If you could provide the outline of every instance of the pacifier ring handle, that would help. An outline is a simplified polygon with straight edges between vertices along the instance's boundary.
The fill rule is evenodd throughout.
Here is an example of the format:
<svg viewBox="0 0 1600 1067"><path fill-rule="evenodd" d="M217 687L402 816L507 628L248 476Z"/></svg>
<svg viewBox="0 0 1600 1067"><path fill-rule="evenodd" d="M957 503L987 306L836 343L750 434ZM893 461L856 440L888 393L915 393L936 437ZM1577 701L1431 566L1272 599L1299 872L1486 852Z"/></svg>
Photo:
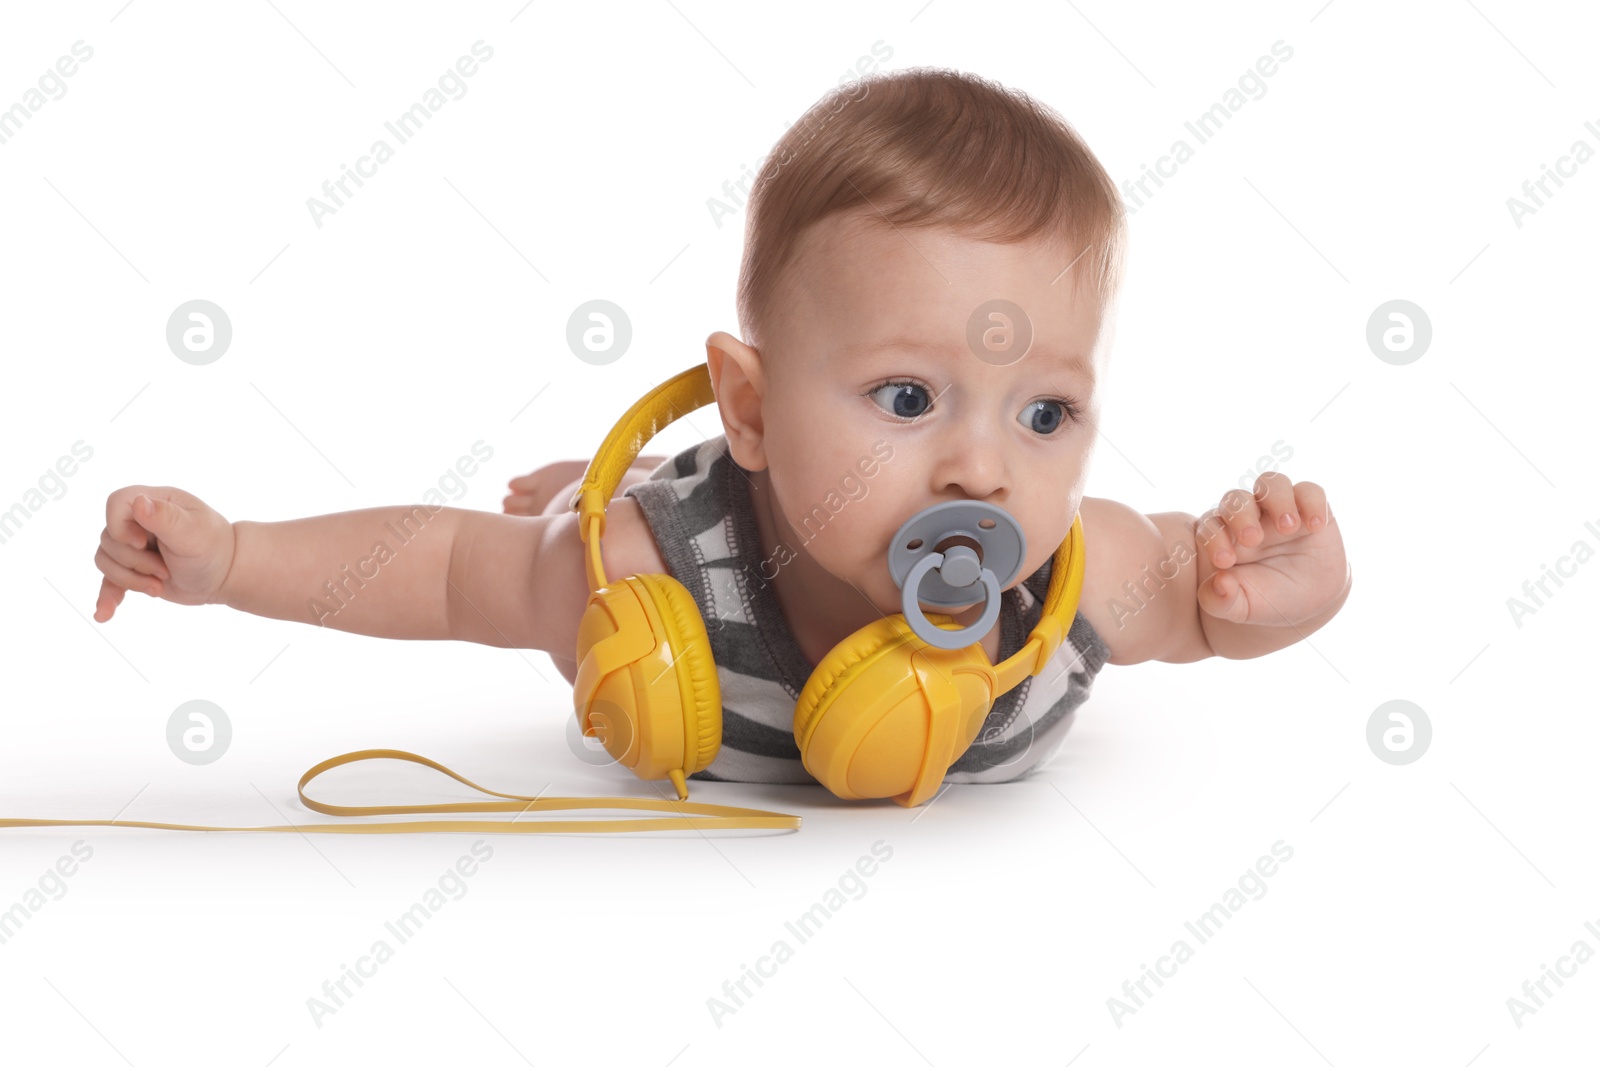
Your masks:
<svg viewBox="0 0 1600 1067"><path fill-rule="evenodd" d="M904 589L913 566L931 552L946 556L940 568L928 576L917 591L918 599L933 610L946 611L977 605L984 594L978 578L984 568L992 572L1002 589L1021 575L1026 556L1026 538L1017 519L1001 507L979 501L959 500L937 503L919 511L905 521L890 540L885 561L898 588Z"/></svg>
<svg viewBox="0 0 1600 1067"><path fill-rule="evenodd" d="M980 641L998 619L1001 606L1001 591L999 582L990 568L983 567L976 580L983 584L985 608L977 623L955 630L943 629L928 619L919 606L917 593L924 577L931 571L945 565L947 553L931 552L916 562L904 580L902 587L902 615L915 634L929 645L946 650L960 649ZM947 556L952 564L968 564L976 555L963 546L952 550Z"/></svg>

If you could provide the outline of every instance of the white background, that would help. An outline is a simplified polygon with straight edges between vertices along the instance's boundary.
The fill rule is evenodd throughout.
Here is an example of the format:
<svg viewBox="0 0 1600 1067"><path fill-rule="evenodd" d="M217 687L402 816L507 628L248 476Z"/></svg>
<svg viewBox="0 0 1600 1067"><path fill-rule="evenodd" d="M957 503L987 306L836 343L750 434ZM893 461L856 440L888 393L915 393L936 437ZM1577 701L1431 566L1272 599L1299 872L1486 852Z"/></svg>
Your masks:
<svg viewBox="0 0 1600 1067"><path fill-rule="evenodd" d="M693 798L803 814L799 833L488 838L493 858L320 1027L306 1006L454 865L473 837L195 834L133 829L0 829L0 910L21 902L77 840L93 853L0 949L0 1056L19 1062L246 1065L353 1062L877 1063L1501 1063L1572 1062L1593 1052L1600 961L1586 964L1518 1027L1505 1002L1581 939L1600 952L1600 869L1594 853L1595 643L1600 563L1588 562L1518 627L1505 602L1600 526L1594 463L1596 160L1517 227L1505 202L1600 122L1592 9L1488 0L1405 4L908 4L346 5L111 3L9 6L0 19L0 107L12 106L80 39L94 54L0 151L5 392L0 509L17 504L79 439L94 453L0 550L8 607L0 815L264 824L325 821L294 800L295 778L322 757L375 745L420 751L497 790L555 795L657 794L619 769L586 767L565 746L571 694L546 656L450 643L387 641L130 594L107 626L90 621L101 576L92 563L108 493L128 483L182 486L232 519L274 520L417 500L481 439L494 450L453 506L499 510L506 480L549 460L588 457L615 417L653 384L702 360L707 334L732 330L744 214L716 226L706 206L880 40L890 68L950 65L1031 93L1074 122L1116 180L1135 178L1281 39L1294 56L1131 220L1131 260L1091 491L1151 511L1208 509L1280 440L1294 450L1283 471L1328 489L1355 578L1342 614L1308 640L1259 660L1106 668L1056 764L1025 784L954 787L925 809L835 801L819 788L696 784ZM414 139L318 229L305 205L481 38L495 53ZM472 799L447 779L392 763L337 772L319 794L349 803ZM595 297L621 304L635 329L626 358L595 368L566 349L568 314ZM197 297L224 307L235 334L223 359L196 368L166 348L167 316ZM195 768L167 749L167 717L191 698L223 706L235 733L223 759ZM1426 309L1434 341L1411 365L1380 362L1364 340L1368 315L1396 297ZM1416 763L1391 767L1367 748L1367 719L1392 698L1424 708L1434 740ZM1204 945L1185 930L1281 839L1294 856ZM785 930L881 839L893 857L804 945ZM1106 1002L1183 937L1195 955L1119 1026ZM784 938L795 954L718 1026L707 1002ZM670 428L648 451L665 454L722 431L711 409Z"/></svg>

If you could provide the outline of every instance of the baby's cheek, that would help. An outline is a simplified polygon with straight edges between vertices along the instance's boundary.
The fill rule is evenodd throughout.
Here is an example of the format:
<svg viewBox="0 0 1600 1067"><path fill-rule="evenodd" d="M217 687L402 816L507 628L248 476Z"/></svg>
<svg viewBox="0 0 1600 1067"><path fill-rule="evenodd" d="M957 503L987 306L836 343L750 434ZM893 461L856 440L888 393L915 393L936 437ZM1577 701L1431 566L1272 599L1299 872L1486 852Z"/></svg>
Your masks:
<svg viewBox="0 0 1600 1067"><path fill-rule="evenodd" d="M808 546L814 557L824 568L836 577L852 582L870 596L875 596L870 585L889 577L885 550L875 547L869 536L841 525L836 521L812 539Z"/></svg>

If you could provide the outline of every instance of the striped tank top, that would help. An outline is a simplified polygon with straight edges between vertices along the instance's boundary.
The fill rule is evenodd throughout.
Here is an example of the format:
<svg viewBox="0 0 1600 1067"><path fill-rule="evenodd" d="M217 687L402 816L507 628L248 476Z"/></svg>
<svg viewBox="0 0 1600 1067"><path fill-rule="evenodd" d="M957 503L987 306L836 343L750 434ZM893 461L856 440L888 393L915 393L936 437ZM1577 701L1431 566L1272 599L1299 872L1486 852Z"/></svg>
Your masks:
<svg viewBox="0 0 1600 1067"><path fill-rule="evenodd" d="M795 784L816 782L803 766L793 732L794 708L813 667L798 648L772 587L755 566L763 554L749 492L750 476L730 456L724 434L680 451L622 494L637 500L671 574L693 597L705 622L723 703L721 748L710 765L689 777L693 780ZM988 783L1015 780L1043 768L1059 750L1079 705L1087 699L1094 678L1110 656L1108 647L1081 611L1075 615L1065 640L1041 673L1026 678L996 700L975 740L943 777L946 783ZM1002 595L999 654L1002 660L1020 650L1039 618L1054 559Z"/></svg>

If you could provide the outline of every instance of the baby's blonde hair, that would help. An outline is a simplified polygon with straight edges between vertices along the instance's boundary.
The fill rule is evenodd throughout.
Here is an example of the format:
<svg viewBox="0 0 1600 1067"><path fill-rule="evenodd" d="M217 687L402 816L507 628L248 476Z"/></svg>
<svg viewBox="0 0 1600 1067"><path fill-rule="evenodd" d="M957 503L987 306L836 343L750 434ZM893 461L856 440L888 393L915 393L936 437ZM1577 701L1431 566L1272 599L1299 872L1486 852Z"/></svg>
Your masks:
<svg viewBox="0 0 1600 1067"><path fill-rule="evenodd" d="M1087 285L1104 308L1120 284L1126 239L1125 209L1112 180L1079 135L1056 111L1026 95L978 76L943 68L917 67L895 72L877 72L827 93L785 133L766 158L750 193L736 306L746 342L760 348L767 339L774 303L802 235L810 226L834 214L860 210L880 224L886 219L896 227L945 226L997 243L1014 243L1037 237L1056 238L1080 258L1070 272L1080 291Z"/></svg>

